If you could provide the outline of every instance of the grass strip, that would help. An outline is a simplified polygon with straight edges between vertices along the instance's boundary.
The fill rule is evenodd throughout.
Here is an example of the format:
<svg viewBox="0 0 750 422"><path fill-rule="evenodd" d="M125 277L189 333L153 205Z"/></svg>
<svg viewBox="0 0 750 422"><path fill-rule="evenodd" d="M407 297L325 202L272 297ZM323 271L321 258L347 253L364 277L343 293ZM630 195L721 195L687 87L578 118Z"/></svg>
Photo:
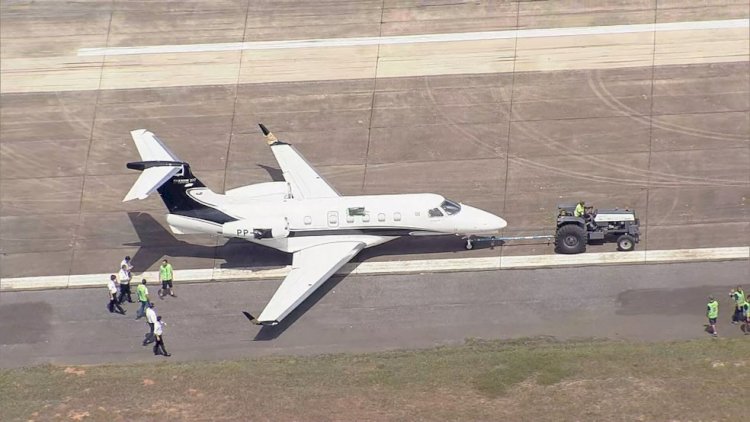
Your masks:
<svg viewBox="0 0 750 422"><path fill-rule="evenodd" d="M750 339L709 339L664 343L645 343L590 340L558 342L550 338L507 341L467 341L461 346L409 351L300 357L287 356L212 362L170 362L162 360L154 364L82 366L44 366L0 371L0 420L100 420L104 421L159 420L496 420L503 418L540 421L581 420L729 420L746 414L746 393L750 387Z"/></svg>

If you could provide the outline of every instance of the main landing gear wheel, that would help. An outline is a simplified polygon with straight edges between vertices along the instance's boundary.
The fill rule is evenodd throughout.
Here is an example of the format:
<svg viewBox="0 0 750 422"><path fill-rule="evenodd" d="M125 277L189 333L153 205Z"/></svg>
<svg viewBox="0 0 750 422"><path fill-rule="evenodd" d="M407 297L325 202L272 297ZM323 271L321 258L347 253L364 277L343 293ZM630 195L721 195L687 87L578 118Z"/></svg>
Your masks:
<svg viewBox="0 0 750 422"><path fill-rule="evenodd" d="M634 250L635 246L635 239L632 235L624 234L617 238L617 247L619 251L630 251Z"/></svg>
<svg viewBox="0 0 750 422"><path fill-rule="evenodd" d="M585 252L586 248L586 231L584 228L574 224L568 224L558 228L556 236L556 252L563 254L576 254Z"/></svg>

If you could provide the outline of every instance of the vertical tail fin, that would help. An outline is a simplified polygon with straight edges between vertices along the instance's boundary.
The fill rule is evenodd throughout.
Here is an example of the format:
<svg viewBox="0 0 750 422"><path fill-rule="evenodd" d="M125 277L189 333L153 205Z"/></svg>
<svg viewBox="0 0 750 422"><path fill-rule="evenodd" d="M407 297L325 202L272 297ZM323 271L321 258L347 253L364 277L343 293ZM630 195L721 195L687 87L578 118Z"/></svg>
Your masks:
<svg viewBox="0 0 750 422"><path fill-rule="evenodd" d="M122 201L125 202L134 199L144 199L173 177L184 172L184 168L187 164L178 159L154 134L144 129L131 131L132 137L143 161L128 163L127 168L139 170L143 172Z"/></svg>
<svg viewBox="0 0 750 422"><path fill-rule="evenodd" d="M175 214L222 224L227 221L233 221L233 218L218 210L210 201L206 202L209 197L217 197L199 179L192 174L189 163L180 160L152 133L144 129L140 129L130 132L143 161L127 163L128 168L143 171L123 200L124 202L134 199L143 199L155 191L158 191L169 212ZM200 195L201 201L196 200L193 195Z"/></svg>

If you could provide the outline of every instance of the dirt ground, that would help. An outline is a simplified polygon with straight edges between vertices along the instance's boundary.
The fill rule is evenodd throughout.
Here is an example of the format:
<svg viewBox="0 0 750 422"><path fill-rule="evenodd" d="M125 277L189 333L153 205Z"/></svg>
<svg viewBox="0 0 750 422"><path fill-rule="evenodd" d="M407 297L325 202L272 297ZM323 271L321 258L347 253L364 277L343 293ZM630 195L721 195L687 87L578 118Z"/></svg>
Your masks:
<svg viewBox="0 0 750 422"><path fill-rule="evenodd" d="M660 420L681 421L732 420L745 414L744 394L750 386L746 371L750 363L748 339L709 339L668 343L646 343L587 340L563 342L545 338L502 342L467 341L463 346L416 351L398 351L374 354L260 358L250 360L180 363L172 364L165 360L155 364L69 367L45 366L0 372L0 419L5 421L80 420L124 421L139 420L310 420L531 420L538 421L583 420Z"/></svg>

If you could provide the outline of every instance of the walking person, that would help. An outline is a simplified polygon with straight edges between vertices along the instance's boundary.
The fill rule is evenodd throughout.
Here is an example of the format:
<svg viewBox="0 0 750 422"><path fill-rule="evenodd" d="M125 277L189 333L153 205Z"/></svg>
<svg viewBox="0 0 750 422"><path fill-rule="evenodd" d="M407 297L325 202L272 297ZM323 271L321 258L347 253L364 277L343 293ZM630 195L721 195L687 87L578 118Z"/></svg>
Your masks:
<svg viewBox="0 0 750 422"><path fill-rule="evenodd" d="M112 274L108 283L108 288L110 300L108 306L110 313L113 313L115 308L119 311L118 312L124 315L125 311L120 305L117 301L117 290L118 292L116 281L117 277L113 274Z"/></svg>
<svg viewBox="0 0 750 422"><path fill-rule="evenodd" d="M177 297L174 293L173 282L173 269L171 264L165 259L164 259L160 267L159 272L159 278L161 282L162 287L158 292L159 297L162 298L167 295L167 292L170 296Z"/></svg>
<svg viewBox="0 0 750 422"><path fill-rule="evenodd" d="M731 290L729 296L734 300L735 304L735 309L732 318L732 324L735 324L744 322L743 314L743 310L742 308L744 304L746 299L745 294L741 286L737 286L736 289Z"/></svg>
<svg viewBox="0 0 750 422"><path fill-rule="evenodd" d="M131 277L131 273L126 264L122 264L119 271L120 295L117 303L123 303L126 297L129 303L133 303L131 295L130 284Z"/></svg>
<svg viewBox="0 0 750 422"><path fill-rule="evenodd" d="M132 271L133 267L130 256L125 256L125 258L121 261L120 265L120 269L123 265L125 265L128 271Z"/></svg>
<svg viewBox="0 0 750 422"><path fill-rule="evenodd" d="M149 328L149 332L145 335L145 339L143 341L143 347L155 341L154 333L155 325L157 321L157 317L156 313L154 309L154 304L150 302L146 310L147 324Z"/></svg>
<svg viewBox="0 0 750 422"><path fill-rule="evenodd" d="M145 315L145 312L150 302L148 288L146 287L147 281L144 277L141 283L136 289L136 293L140 306L136 314L136 320L139 319Z"/></svg>
<svg viewBox="0 0 750 422"><path fill-rule="evenodd" d="M155 344L153 348L154 355L158 355L161 354L165 356L171 356L171 354L167 352L164 345L163 334L163 328L166 323L162 322L162 317L157 315L156 321L154 325Z"/></svg>
<svg viewBox="0 0 750 422"><path fill-rule="evenodd" d="M742 317L742 324L740 327L741 331L746 335L750 335L750 304L747 300L741 305Z"/></svg>
<svg viewBox="0 0 750 422"><path fill-rule="evenodd" d="M707 316L709 323L710 330L713 337L717 337L718 335L716 327L716 322L718 317L719 309L719 305L717 300L712 295L708 297L707 312Z"/></svg>

